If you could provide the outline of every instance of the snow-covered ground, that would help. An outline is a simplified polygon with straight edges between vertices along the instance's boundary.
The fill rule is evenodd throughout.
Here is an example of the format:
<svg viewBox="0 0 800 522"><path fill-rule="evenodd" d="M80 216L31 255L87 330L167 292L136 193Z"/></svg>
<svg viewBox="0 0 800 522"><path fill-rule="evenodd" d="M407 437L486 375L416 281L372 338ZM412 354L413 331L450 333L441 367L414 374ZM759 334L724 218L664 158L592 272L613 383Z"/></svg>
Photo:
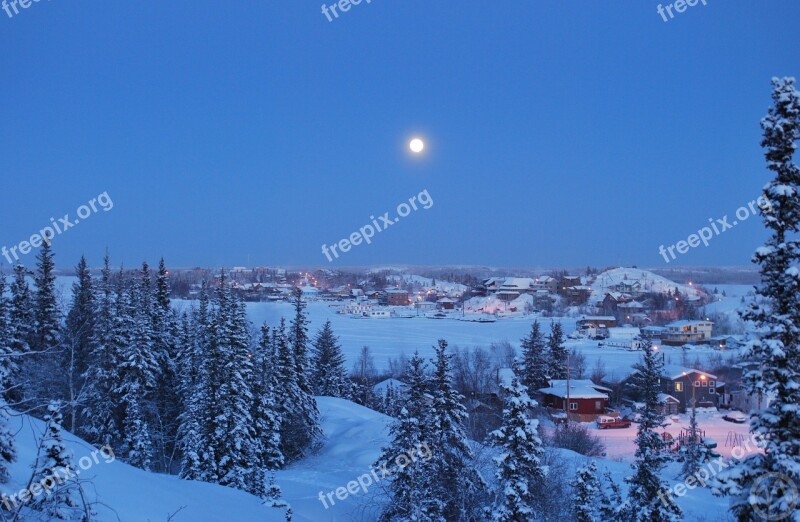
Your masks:
<svg viewBox="0 0 800 522"><path fill-rule="evenodd" d="M293 508L294 520L304 522L326 522L349 520L374 521L383 501L381 483L368 485L366 494L359 488L356 493L325 507L318 497L344 487L366 474L371 474L373 464L387 440L390 418L345 400L322 397L318 399L325 439L322 448L315 454L275 474L285 499ZM173 513L173 522L281 521L283 517L281 510L265 507L256 497L229 488L141 471L115 460L109 464L101 457L98 463L81 473L81 477L92 482L85 487L90 502L96 502L97 520L102 522L164 521ZM9 493L25 486L35 454L35 438L42 433L43 423L24 415L14 415L11 424L17 434L18 460L11 468L12 481L0 487L1 492ZM598 459L600 471L608 470L620 485L631 470L629 462L620 460L617 451L631 452L635 428L627 430L593 431L603 437L609 451L609 457ZM707 489L697 489L678 499L686 520L728 520L727 499L713 497ZM719 452L727 456L723 435L727 428L746 432L746 426L726 423L713 414L706 418L701 416L700 427L719 442ZM94 448L72 434L65 433L66 445L76 453L76 459L90 454ZM569 464L570 471L586 463L586 458L563 449L560 454ZM669 485L677 484L680 464L670 464L664 475Z"/></svg>

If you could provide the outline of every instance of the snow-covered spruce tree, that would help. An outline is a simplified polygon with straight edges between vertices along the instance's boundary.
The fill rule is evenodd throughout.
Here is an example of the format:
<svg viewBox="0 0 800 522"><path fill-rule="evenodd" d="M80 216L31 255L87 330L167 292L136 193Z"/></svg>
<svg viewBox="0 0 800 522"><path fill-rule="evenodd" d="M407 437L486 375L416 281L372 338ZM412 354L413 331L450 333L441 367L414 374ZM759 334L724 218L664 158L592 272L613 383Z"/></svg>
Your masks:
<svg viewBox="0 0 800 522"><path fill-rule="evenodd" d="M547 355L549 359L549 378L562 380L567 378L568 358L569 353L565 345L563 331L561 324L554 320L551 324L551 331L547 339L548 346Z"/></svg>
<svg viewBox="0 0 800 522"><path fill-rule="evenodd" d="M430 416L429 446L433 455L431 470L435 481L430 489L431 496L442 504L444 518L449 521L461 521L470 520L481 516L481 507L479 503L485 494L486 484L476 469L473 453L465 433L464 424L467 414L462 402L463 397L453 389L451 378L451 355L447 353L447 341L440 339L435 349L436 353L433 373L431 377L431 393L433 397Z"/></svg>
<svg viewBox="0 0 800 522"><path fill-rule="evenodd" d="M0 272L0 395L7 399L12 382L12 377L17 371L17 363L15 354L12 347L13 339L13 329L11 321L11 301L6 295L6 282L5 275Z"/></svg>
<svg viewBox="0 0 800 522"><path fill-rule="evenodd" d="M15 352L22 353L29 352L32 340L34 320L33 303L33 298L27 280L27 270L23 265L17 264L14 268L14 278L11 287L11 323L13 330L12 348Z"/></svg>
<svg viewBox="0 0 800 522"><path fill-rule="evenodd" d="M52 251L50 242L45 242L37 255L37 267L34 277L35 286L34 303L34 321L33 350L43 353L54 350L59 346L61 331L61 311L58 306L55 282L56 278L55 273L54 255Z"/></svg>
<svg viewBox="0 0 800 522"><path fill-rule="evenodd" d="M390 444L383 449L374 467L396 470L387 486L389 500L380 516L382 522L413 520L442 520L444 508L443 502L429 494L436 480L431 462L426 459L415 458L404 467L396 467L396 458L429 444L431 438L430 427L430 408L428 404L428 386L429 380L426 374L426 363L417 351L409 362L407 374L408 388L403 395L403 405L398 418L390 427Z"/></svg>
<svg viewBox="0 0 800 522"><path fill-rule="evenodd" d="M156 469L165 472L173 472L173 460L176 453L180 412L182 412L177 362L178 352L177 341L179 334L177 313L171 307L168 273L163 257L161 258L156 278L155 291L152 306L152 319L154 338L154 348L159 366L154 395L154 410L153 433L156 452L158 457Z"/></svg>
<svg viewBox="0 0 800 522"><path fill-rule="evenodd" d="M80 509L77 492L78 485L74 478L74 466L72 462L72 451L66 448L62 439L62 420L61 407L58 402L52 401L47 409L47 414L44 419L46 423L39 454L31 483L56 483L51 493L34 500L33 507L44 512L52 520L73 520ZM62 477L69 477L65 481Z"/></svg>
<svg viewBox="0 0 800 522"><path fill-rule="evenodd" d="M91 345L94 334L96 311L95 296L92 277L86 259L82 256L76 268L76 281L72 287L72 300L66 318L64 333L64 348L61 368L65 375L68 427L70 431L75 432L84 401L85 381L85 376L92 348Z"/></svg>
<svg viewBox="0 0 800 522"><path fill-rule="evenodd" d="M14 434L9 427L9 420L8 405L3 397L0 396L0 483L6 483L9 478L9 465L16 461L17 454L14 438Z"/></svg>
<svg viewBox="0 0 800 522"><path fill-rule="evenodd" d="M797 238L800 227L800 169L793 159L800 139L800 96L794 78L773 78L773 105L761 123L763 134L762 141L768 168L775 176L764 188L763 197L769 204L762 204L764 224L771 234L765 245L757 249L753 259L760 267L762 285L756 289L756 298L741 315L744 320L753 322L764 334L749 346L749 357L758 361L759 367L744 376L753 396L762 397L767 407L751 414L750 431L762 439L764 452L753 455L737 463L734 467L719 474L718 492L732 495L738 499L731 508L739 520L758 520L761 514L779 516L787 513L787 499L780 489L783 481L769 478L786 477L800 485L800 265L800 243ZM788 519L800 522L800 510L795 506ZM759 478L758 488L752 489Z"/></svg>
<svg viewBox="0 0 800 522"><path fill-rule="evenodd" d="M634 474L626 478L629 488L628 508L621 515L624 520L643 522L676 522L681 520L681 511L662 482L661 473L669 458L665 450L665 443L660 433L655 431L664 427L664 416L661 412L661 405L658 398L660 391L660 378L664 365L651 346L644 349L640 373L641 393L643 405L636 440L637 448L635 453Z"/></svg>
<svg viewBox="0 0 800 522"><path fill-rule="evenodd" d="M498 490L491 512L492 520L496 522L512 522L535 519L535 493L543 491L544 473L540 460L543 454L542 442L537 431L539 421L529 418L528 414L536 406L536 402L529 398L526 387L520 380L520 369L516 360L513 366L514 374L510 386L503 386L505 404L502 425L490 435L492 445L499 449L500 453L495 459L497 467Z"/></svg>
<svg viewBox="0 0 800 522"><path fill-rule="evenodd" d="M309 407L314 398L300 388L294 352L288 338L285 320L281 319L280 325L272 334L273 351L276 355L276 370L277 388L280 392L281 399L278 403L278 410L281 421L281 451L287 463L295 461L311 450L316 443L321 434L318 422L318 412L314 401L314 408Z"/></svg>
<svg viewBox="0 0 800 522"><path fill-rule="evenodd" d="M532 325L531 330L528 336L522 339L521 344L523 362L521 380L526 387L529 395L535 394L538 390L547 386L547 379L549 372L547 348L540 326L539 322L535 320Z"/></svg>
<svg viewBox="0 0 800 522"><path fill-rule="evenodd" d="M200 292L198 308L192 310L191 318L186 315L182 321L180 368L182 405L183 409L180 416L179 438L182 452L181 478L192 480L216 481L214 461L207 440L211 435L209 429L213 424L209 409L212 392L211 376L208 375L210 351L210 305L206 282L204 281Z"/></svg>
<svg viewBox="0 0 800 522"><path fill-rule="evenodd" d="M306 304L302 297L302 291L298 288L294 288L293 303L295 314L290 324L287 339L291 347L295 368L295 378L300 394L295 408L295 412L302 428L297 434L298 438L297 443L302 447L304 452L314 448L323 435L319 423L319 413L317 404L310 384L309 357L308 319L305 310Z"/></svg>
<svg viewBox="0 0 800 522"><path fill-rule="evenodd" d="M306 305L302 297L302 292L299 288L295 288L293 298L295 314L290 324L288 337L293 353L295 364L295 371L298 387L302 393L298 407L304 418L305 428L306 450L314 447L322 436L322 432L319 423L319 412L310 382L309 357L308 319L305 311Z"/></svg>
<svg viewBox="0 0 800 522"><path fill-rule="evenodd" d="M120 363L120 386L117 391L124 407L124 416L121 448L124 459L130 464L147 470L151 469L153 453L151 428L148 413L149 399L156 383L158 368L158 360L155 352L150 309L150 290L149 269L145 262L139 277L130 283L128 292L123 293L120 309L122 316L121 327L128 331L117 332L126 336L122 341L127 341L121 352L122 359Z"/></svg>
<svg viewBox="0 0 800 522"><path fill-rule="evenodd" d="M712 459L711 451L701 438L696 415L696 405L693 403L691 408L689 429L688 430L688 438L685 443L681 446L680 456L683 460L682 474L687 477L694 474L707 462Z"/></svg>
<svg viewBox="0 0 800 522"><path fill-rule="evenodd" d="M336 397L348 399L351 397L352 386L344 366L345 359L337 338L334 333L329 319L318 332L312 343L312 385L315 395L322 396Z"/></svg>
<svg viewBox="0 0 800 522"><path fill-rule="evenodd" d="M0 274L0 483L5 483L8 478L8 465L14 461L16 453L13 436L8 427L8 415L6 399L11 381L11 376L16 370L16 364L12 344L12 329L10 321L10 301L5 294L6 286L4 274Z"/></svg>
<svg viewBox="0 0 800 522"><path fill-rule="evenodd" d="M74 368L77 375L82 376L86 370L94 336L97 309L95 299L94 285L88 265L84 256L82 256L76 268L76 280L72 288L72 301L66 319L66 329L71 339L71 343L74 348ZM78 381L76 388L81 389L82 381Z"/></svg>
<svg viewBox="0 0 800 522"><path fill-rule="evenodd" d="M251 469L256 452L256 435L251 414L253 399L250 388L253 378L253 364L250 351L249 327L244 306L231 292L223 274L216 297L217 309L211 324L211 340L207 374L211 382L208 405L211 416L211 425L206 427L205 443L209 445L214 459L213 468L217 476L215 483L247 491L253 490Z"/></svg>
<svg viewBox="0 0 800 522"><path fill-rule="evenodd" d="M56 292L53 253L49 243L44 243L38 253L36 270L34 274L35 290L33 298L33 331L31 339L31 348L35 354L23 358L21 374L24 378L24 396L32 402L35 413L44 413L46 400L55 397L62 398L67 396L64 366L64 346L62 342L62 315L58 303Z"/></svg>
<svg viewBox="0 0 800 522"><path fill-rule="evenodd" d="M120 353L115 351L114 335L116 307L114 289L111 277L110 259L106 254L96 295L96 311L92 338L89 342L90 350L84 377L86 385L82 415L79 432L86 440L98 446L108 445L117 446L120 437L119 414L120 400L114 392L116 387L115 379L121 360Z"/></svg>
<svg viewBox="0 0 800 522"><path fill-rule="evenodd" d="M578 469L575 478L571 483L573 490L573 495L571 501L573 508L574 522L600 522L605 519L600 517L599 508L599 504L601 504L604 494L601 484L597 475L597 465L596 461L591 461L590 463Z"/></svg>
<svg viewBox="0 0 800 522"><path fill-rule="evenodd" d="M253 358L254 368L251 386L253 397L253 407L252 412L253 424L256 435L256 442L251 493L263 498L269 498L270 493L266 480L267 472L278 469L282 466L284 459L280 449L280 437L281 421L276 403L278 390L275 372L275 355L272 351L272 346L269 327L265 323L261 328L261 335Z"/></svg>

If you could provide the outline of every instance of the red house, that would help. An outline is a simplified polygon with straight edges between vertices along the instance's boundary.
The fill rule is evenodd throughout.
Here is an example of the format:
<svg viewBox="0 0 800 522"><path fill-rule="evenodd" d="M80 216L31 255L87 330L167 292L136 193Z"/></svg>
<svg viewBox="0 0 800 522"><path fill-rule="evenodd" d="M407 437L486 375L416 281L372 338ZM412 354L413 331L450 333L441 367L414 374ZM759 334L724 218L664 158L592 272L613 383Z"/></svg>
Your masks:
<svg viewBox="0 0 800 522"><path fill-rule="evenodd" d="M551 380L549 388L543 388L538 391L542 394L542 404L548 408L568 412L569 418L579 422L587 422L594 421L598 417L605 414L606 410L610 405L609 396L611 389L595 384L590 380L570 380L568 389L566 380Z"/></svg>

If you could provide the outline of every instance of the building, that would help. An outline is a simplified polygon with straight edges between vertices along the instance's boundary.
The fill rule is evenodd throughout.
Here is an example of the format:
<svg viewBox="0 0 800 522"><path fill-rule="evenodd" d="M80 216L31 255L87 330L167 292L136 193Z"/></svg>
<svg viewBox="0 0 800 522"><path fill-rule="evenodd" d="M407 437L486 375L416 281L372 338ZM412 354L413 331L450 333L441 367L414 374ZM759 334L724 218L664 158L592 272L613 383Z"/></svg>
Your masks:
<svg viewBox="0 0 800 522"><path fill-rule="evenodd" d="M685 344L694 343L707 344L710 340L712 336L713 322L709 321L696 321L682 320L667 324L661 334L661 342L666 345L680 346Z"/></svg>
<svg viewBox="0 0 800 522"><path fill-rule="evenodd" d="M438 300L437 303L438 308L442 310L454 310L457 301L451 298L445 297Z"/></svg>
<svg viewBox="0 0 800 522"><path fill-rule="evenodd" d="M388 289L385 293L386 304L392 306L407 306L410 302L409 295L407 290L393 289Z"/></svg>
<svg viewBox="0 0 800 522"><path fill-rule="evenodd" d="M613 316L582 316L576 323L576 329L581 330L591 325L597 328L608 328L617 326L617 319Z"/></svg>
<svg viewBox="0 0 800 522"><path fill-rule="evenodd" d="M596 420L600 416L606 414L610 404L610 397L611 389L595 384L590 380L569 380L569 388L566 380L554 380L550 382L550 387L538 390L542 397L541 403L546 407L568 413L570 419L580 422L588 422Z"/></svg>
<svg viewBox="0 0 800 522"><path fill-rule="evenodd" d="M550 276L541 276L532 280L531 286L533 290L541 290L546 291L550 293L557 293L558 289L558 281L554 278Z"/></svg>
<svg viewBox="0 0 800 522"><path fill-rule="evenodd" d="M517 278L511 277L504 279L497 289L496 296L500 299L506 301L512 301L519 297L520 295L529 293L533 290L534 280L530 278Z"/></svg>
<svg viewBox="0 0 800 522"><path fill-rule="evenodd" d="M716 407L724 397L724 383L719 382L716 376L696 369L667 365L662 373L661 382L662 392L678 400L680 412L685 412L690 409L693 399L697 401L698 406L711 406Z"/></svg>

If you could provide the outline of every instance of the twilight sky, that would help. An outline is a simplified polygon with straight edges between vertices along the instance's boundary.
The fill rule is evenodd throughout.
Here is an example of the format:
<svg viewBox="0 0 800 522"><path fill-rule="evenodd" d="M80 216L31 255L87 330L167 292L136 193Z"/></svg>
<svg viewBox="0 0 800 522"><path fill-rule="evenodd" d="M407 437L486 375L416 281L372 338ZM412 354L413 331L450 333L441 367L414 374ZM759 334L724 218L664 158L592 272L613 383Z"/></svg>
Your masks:
<svg viewBox="0 0 800 522"><path fill-rule="evenodd" d="M163 255L171 266L310 264L332 266L388 263L570 266L620 264L652 266L746 264L764 235L759 219L750 218L666 265L657 247L676 243L704 226L755 199L768 179L761 148L759 123L770 104L770 77L800 74L800 4L795 0L708 0L664 23L654 1L611 2L371 0L362 2L329 23L317 0L211 2L206 0L155 2L57 0L35 3L10 18L0 10L0 196L0 246L11 248L67 213L73 222L78 207L106 191L114 208L94 213L53 240L59 266L73 265L82 252L97 266L107 246L115 264L134 265ZM336 243L426 189L432 202L329 263L320 246ZM407 141L417 134L425 139L426 151L416 158L407 153ZM33 252L21 260L33 264Z"/></svg>

